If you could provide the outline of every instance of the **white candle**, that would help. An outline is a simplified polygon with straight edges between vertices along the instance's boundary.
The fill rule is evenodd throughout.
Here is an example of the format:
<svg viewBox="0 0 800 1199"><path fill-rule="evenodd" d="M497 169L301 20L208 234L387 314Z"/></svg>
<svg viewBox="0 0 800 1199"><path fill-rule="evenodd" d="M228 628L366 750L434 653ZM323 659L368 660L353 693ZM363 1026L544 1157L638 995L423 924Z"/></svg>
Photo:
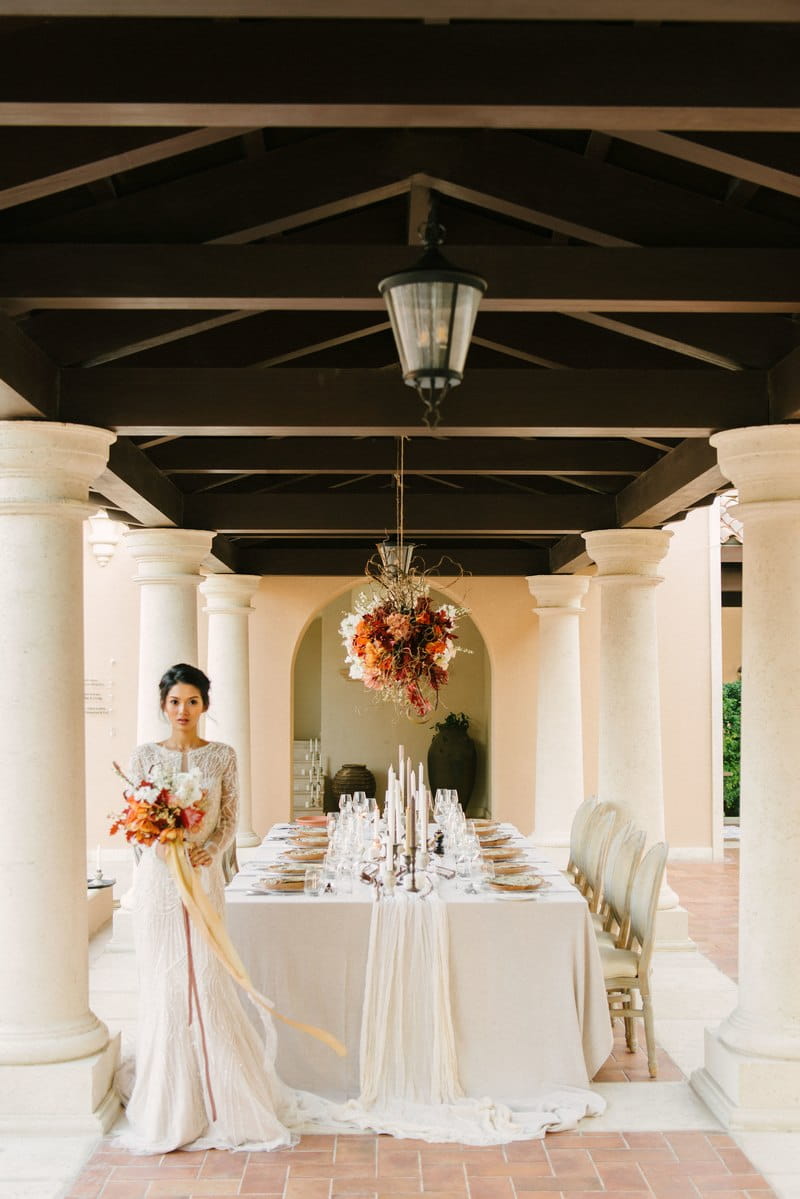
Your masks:
<svg viewBox="0 0 800 1199"><path fill-rule="evenodd" d="M405 754L404 747L401 743L399 747L398 761L399 763L398 778L400 782L401 790L402 791L404 784L404 758Z"/></svg>
<svg viewBox="0 0 800 1199"><path fill-rule="evenodd" d="M101 872L101 848L100 844L97 844L96 849L96 871Z"/></svg>
<svg viewBox="0 0 800 1199"><path fill-rule="evenodd" d="M415 809L415 799L413 791L410 796L406 812L406 853L413 854L416 846Z"/></svg>

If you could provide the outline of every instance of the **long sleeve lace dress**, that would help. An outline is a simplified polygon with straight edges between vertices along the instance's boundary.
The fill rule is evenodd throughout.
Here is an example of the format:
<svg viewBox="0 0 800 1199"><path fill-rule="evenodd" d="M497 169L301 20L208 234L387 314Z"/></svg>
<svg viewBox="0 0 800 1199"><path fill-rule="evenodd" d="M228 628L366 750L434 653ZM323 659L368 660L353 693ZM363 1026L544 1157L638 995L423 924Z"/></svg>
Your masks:
<svg viewBox="0 0 800 1199"><path fill-rule="evenodd" d="M291 1111L291 1094L275 1073L275 1030L268 1015L264 1020L264 1044L243 1008L237 987L199 935L191 931L191 943L216 1117L213 1121L198 1016L188 1022L188 958L182 904L168 868L151 847L145 849L136 871L131 902L139 983L139 1006L134 1085L126 1107L130 1127L117 1138L119 1146L146 1153L165 1152L178 1148L235 1148L270 1149L293 1143L279 1113ZM238 784L235 751L225 744L212 742L182 755L151 742L136 748L131 761L130 778L139 781L157 764L172 770L199 768L208 797L204 821L185 836L189 842L204 845L213 856L212 865L199 868L203 886L220 915L224 907L223 856L235 837L238 802Z"/></svg>

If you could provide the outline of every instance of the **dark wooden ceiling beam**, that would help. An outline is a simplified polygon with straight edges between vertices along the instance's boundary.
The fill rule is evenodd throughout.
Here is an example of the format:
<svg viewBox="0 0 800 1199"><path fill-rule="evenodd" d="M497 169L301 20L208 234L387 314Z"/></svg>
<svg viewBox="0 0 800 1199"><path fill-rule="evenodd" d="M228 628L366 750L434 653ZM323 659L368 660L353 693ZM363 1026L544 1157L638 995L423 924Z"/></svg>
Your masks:
<svg viewBox="0 0 800 1199"><path fill-rule="evenodd" d="M13 214L1 225L16 241L205 242L242 245L355 210L409 190L410 186L432 189L461 202L593 244L609 246L642 245L798 245L800 234L791 224L754 212L728 210L710 197L574 153L518 133L499 129L459 131L345 129L321 134L271 151L260 159L226 164L59 216L28 218Z"/></svg>
<svg viewBox="0 0 800 1199"><path fill-rule="evenodd" d="M549 554L549 565L550 573L556 574L563 573L574 573L584 570L592 565L592 561L588 556L584 539L580 534L570 534L559 539L551 548Z"/></svg>
<svg viewBox="0 0 800 1199"><path fill-rule="evenodd" d="M419 252L407 246L337 246L273 245L231 246L5 245L0 248L0 303L21 303L30 308L97 309L384 310L376 283L386 272L414 264ZM452 259L489 279L489 290L482 306L487 311L636 312L800 312L800 249L606 249L575 247L448 246Z"/></svg>
<svg viewBox="0 0 800 1199"><path fill-rule="evenodd" d="M150 460L147 455L124 436L112 444L106 469L94 485L94 489L113 505L130 515L135 521L146 527L173 527L182 525L184 497L178 489Z"/></svg>
<svg viewBox="0 0 800 1199"><path fill-rule="evenodd" d="M354 495L340 491L325 496L291 493L243 495L201 494L185 498L185 523L187 527L213 528L231 534L263 532L282 537L303 534L319 536L366 536L380 538L396 526L395 497L390 491ZM436 492L434 496L420 493L405 496L405 531L410 536L438 536L454 534L500 539L561 533L609 526L615 518L613 497L594 495L467 495Z"/></svg>
<svg viewBox="0 0 800 1199"><path fill-rule="evenodd" d="M61 383L63 419L106 426L128 436L412 436L421 434L421 405L413 391L404 387L397 372L276 368L271 370L106 368L98 370L64 370ZM496 436L501 437L706 437L716 430L768 421L766 379L762 372L608 370L565 371L508 370L472 371L446 402L442 432L448 437Z"/></svg>
<svg viewBox="0 0 800 1199"><path fill-rule="evenodd" d="M770 420L775 423L800 419L800 346L786 356L771 369L768 376L768 383L770 398Z"/></svg>
<svg viewBox="0 0 800 1199"><path fill-rule="evenodd" d="M525 440L414 437L407 441L404 454L405 474L462 475L634 475L652 465L659 456L653 451L626 440L586 442L576 438ZM395 440L313 438L260 439L228 437L224 438L182 438L156 446L147 454L159 470L169 475L211 473L362 475L367 474L392 474L396 468L396 444Z"/></svg>
<svg viewBox="0 0 800 1199"><path fill-rule="evenodd" d="M642 0L560 0L556 10L551 0L497 0L489 6L484 0L114 0L113 12L118 17L297 18L343 18L396 19L437 21L466 20L477 21L514 20L548 21L556 15L561 21L642 21ZM709 21L788 22L800 20L795 0L700 0L688 6L684 0L648 0L647 11L649 21ZM104 10L97 0L4 0L4 13L10 16L93 17Z"/></svg>
<svg viewBox="0 0 800 1199"><path fill-rule="evenodd" d="M170 480L158 470L142 450L125 438L119 438L111 445L107 467L94 485L93 490L143 527L180 527L184 520L184 497ZM225 536L218 533L213 540L211 550L205 562L208 569L218 573L234 573L239 569L236 546Z"/></svg>
<svg viewBox="0 0 800 1199"><path fill-rule="evenodd" d="M719 469L716 451L706 439L687 439L626 486L616 497L618 523L620 528L632 527L649 528L658 527L688 510L725 486L726 480Z"/></svg>
<svg viewBox="0 0 800 1199"><path fill-rule="evenodd" d="M616 130L614 136L629 143L716 171L757 187L765 187L800 198L800 176L794 146L789 150L794 163L792 170L769 163L770 141L741 135L734 139L714 141L709 135L689 134L682 136L662 131L649 132Z"/></svg>
<svg viewBox="0 0 800 1199"><path fill-rule="evenodd" d="M104 180L111 175L130 170L224 141L246 132L241 129L204 129L180 131L165 135L163 131L150 129L98 128L73 130L67 137L63 130L6 128L0 132L0 210L37 200L55 193Z"/></svg>
<svg viewBox="0 0 800 1199"><path fill-rule="evenodd" d="M58 419L59 381L58 368L49 357L8 318L0 316L0 420L47 418Z"/></svg>
<svg viewBox="0 0 800 1199"><path fill-rule="evenodd" d="M241 573L271 575L363 576L365 564L373 552L374 546L331 546L312 541L306 544L249 545L247 538L236 542L238 567ZM427 569L434 567L445 553L467 574L487 577L510 576L523 578L527 575L548 572L548 555L546 549L506 542L491 544L451 548L446 542L440 546L420 546L415 553ZM449 575L445 564L438 576L445 585L456 577L455 567ZM436 587L435 576L431 584Z"/></svg>
<svg viewBox="0 0 800 1199"><path fill-rule="evenodd" d="M0 106L0 122L7 124L94 124L210 126L447 126L503 125L523 128L638 129L800 129L800 80L797 73L798 35L794 25L724 23L703 25L495 23L488 39L482 23L348 22L268 21L132 21L121 19L106 23L51 21L43 28L21 28L6 35ZM448 71L424 71L415 79L414 98L409 98L408 63L447 62ZM332 99L331 74L348 81L346 99ZM569 100L564 100L564 62L570 62Z"/></svg>

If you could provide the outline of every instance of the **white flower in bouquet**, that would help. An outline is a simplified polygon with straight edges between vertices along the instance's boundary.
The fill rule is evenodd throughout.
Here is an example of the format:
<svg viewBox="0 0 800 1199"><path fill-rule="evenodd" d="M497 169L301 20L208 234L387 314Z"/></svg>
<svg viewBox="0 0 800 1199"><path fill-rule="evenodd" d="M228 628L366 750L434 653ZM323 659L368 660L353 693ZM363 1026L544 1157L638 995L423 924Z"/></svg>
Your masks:
<svg viewBox="0 0 800 1199"><path fill-rule="evenodd" d="M180 807L194 806L204 797L204 791L201 782L201 771L197 766L186 772L178 772L172 791L175 800Z"/></svg>

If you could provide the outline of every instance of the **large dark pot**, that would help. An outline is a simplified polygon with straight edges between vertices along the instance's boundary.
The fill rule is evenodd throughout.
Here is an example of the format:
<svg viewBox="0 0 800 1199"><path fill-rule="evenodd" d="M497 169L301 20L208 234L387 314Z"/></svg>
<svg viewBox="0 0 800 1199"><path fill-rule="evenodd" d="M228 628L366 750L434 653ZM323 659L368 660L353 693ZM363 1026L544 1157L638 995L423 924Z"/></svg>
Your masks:
<svg viewBox="0 0 800 1199"><path fill-rule="evenodd" d="M476 768L476 748L467 731L457 727L444 727L436 733L429 748L427 757L429 786L433 792L440 788L457 789L461 806L466 811L475 782Z"/></svg>
<svg viewBox="0 0 800 1199"><path fill-rule="evenodd" d="M374 776L364 764L344 764L333 777L331 784L331 792L332 800L327 801L325 805L325 811L338 811L339 797L343 794L352 794L358 791L366 792L367 797L375 797L376 784Z"/></svg>

